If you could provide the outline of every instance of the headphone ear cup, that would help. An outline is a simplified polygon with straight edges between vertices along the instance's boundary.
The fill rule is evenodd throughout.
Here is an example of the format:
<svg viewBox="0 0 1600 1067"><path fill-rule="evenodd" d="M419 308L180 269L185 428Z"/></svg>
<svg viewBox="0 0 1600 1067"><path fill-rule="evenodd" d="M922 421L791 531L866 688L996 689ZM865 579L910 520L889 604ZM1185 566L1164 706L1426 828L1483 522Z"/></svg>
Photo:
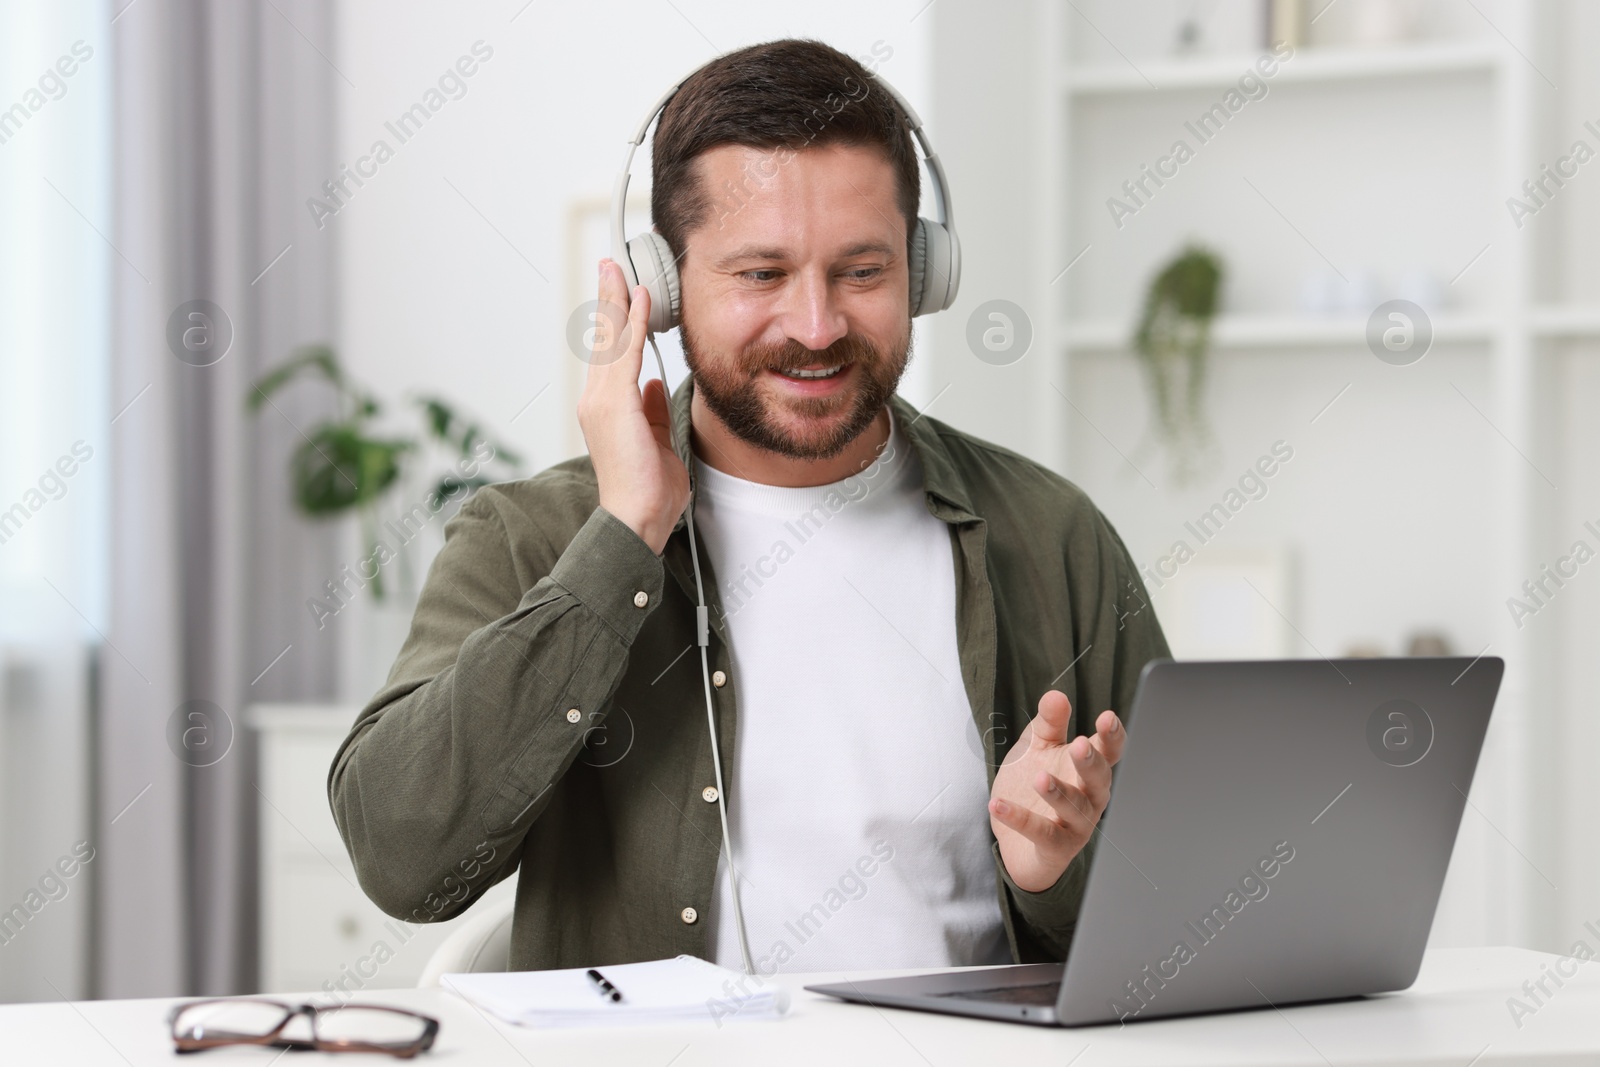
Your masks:
<svg viewBox="0 0 1600 1067"><path fill-rule="evenodd" d="M943 225L925 218L919 218L912 239L910 253L910 315L915 316L937 312L948 308L954 301L958 280L953 273L953 253L950 235Z"/></svg>
<svg viewBox="0 0 1600 1067"><path fill-rule="evenodd" d="M630 240L627 245L628 256L639 284L646 286L650 294L649 330L655 333L665 332L678 325L680 314L680 282L674 258L666 241L658 232L650 231Z"/></svg>
<svg viewBox="0 0 1600 1067"><path fill-rule="evenodd" d="M926 219L918 218L909 243L908 271L909 275L909 315L915 317L921 314L924 297L926 250Z"/></svg>

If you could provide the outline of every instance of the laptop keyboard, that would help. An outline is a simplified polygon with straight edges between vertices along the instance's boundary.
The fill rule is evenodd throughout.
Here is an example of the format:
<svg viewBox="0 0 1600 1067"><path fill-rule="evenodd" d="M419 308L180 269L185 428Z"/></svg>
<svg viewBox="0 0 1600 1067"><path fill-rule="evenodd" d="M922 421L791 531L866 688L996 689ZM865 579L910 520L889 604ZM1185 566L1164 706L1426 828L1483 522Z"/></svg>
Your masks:
<svg viewBox="0 0 1600 1067"><path fill-rule="evenodd" d="M1060 981L1040 984L1013 986L971 990L963 990L938 994L938 996L950 998L1032 1006L1054 1006L1057 1002L1060 990Z"/></svg>

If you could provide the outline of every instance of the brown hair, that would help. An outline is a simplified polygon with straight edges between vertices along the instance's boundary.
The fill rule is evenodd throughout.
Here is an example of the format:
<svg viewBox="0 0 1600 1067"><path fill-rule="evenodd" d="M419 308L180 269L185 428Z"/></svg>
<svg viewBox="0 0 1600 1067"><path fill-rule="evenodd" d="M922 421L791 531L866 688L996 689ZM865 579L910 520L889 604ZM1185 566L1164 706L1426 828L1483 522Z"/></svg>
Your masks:
<svg viewBox="0 0 1600 1067"><path fill-rule="evenodd" d="M747 47L715 58L689 76L663 110L653 138L651 211L655 226L678 259L684 256L688 234L708 220L714 200L699 180L696 158L711 148L727 144L792 151L831 144L879 147L896 174L899 204L909 241L919 211L920 177L907 118L891 96L876 85L872 73L858 60L817 40L785 39ZM741 191L730 188L721 198L737 205Z"/></svg>

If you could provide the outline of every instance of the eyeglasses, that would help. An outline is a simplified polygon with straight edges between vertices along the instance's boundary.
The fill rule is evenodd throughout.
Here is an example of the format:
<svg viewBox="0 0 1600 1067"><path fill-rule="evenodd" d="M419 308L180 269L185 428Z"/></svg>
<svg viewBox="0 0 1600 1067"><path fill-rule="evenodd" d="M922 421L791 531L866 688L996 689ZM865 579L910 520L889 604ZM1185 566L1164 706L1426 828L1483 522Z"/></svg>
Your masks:
<svg viewBox="0 0 1600 1067"><path fill-rule="evenodd" d="M293 1005L268 999L234 998L189 1002L175 1006L169 1017L177 1052L186 1053L233 1045L261 1045L276 1048L338 1052L377 1052L408 1059L431 1047L441 1025L436 1019L407 1010L371 1005ZM292 1034L290 1025L303 1018L310 1025L297 1027Z"/></svg>

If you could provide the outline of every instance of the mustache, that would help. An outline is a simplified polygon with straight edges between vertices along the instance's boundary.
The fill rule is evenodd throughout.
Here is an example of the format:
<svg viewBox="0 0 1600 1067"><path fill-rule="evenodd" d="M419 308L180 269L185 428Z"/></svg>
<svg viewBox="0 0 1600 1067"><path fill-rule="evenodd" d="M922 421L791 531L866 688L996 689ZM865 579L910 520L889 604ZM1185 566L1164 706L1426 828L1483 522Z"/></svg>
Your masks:
<svg viewBox="0 0 1600 1067"><path fill-rule="evenodd" d="M878 363L883 359L881 348L861 335L850 333L821 350L811 350L792 338L777 343L751 346L744 350L740 358L740 369L753 376L766 369L790 371L817 364L829 367L850 363Z"/></svg>

